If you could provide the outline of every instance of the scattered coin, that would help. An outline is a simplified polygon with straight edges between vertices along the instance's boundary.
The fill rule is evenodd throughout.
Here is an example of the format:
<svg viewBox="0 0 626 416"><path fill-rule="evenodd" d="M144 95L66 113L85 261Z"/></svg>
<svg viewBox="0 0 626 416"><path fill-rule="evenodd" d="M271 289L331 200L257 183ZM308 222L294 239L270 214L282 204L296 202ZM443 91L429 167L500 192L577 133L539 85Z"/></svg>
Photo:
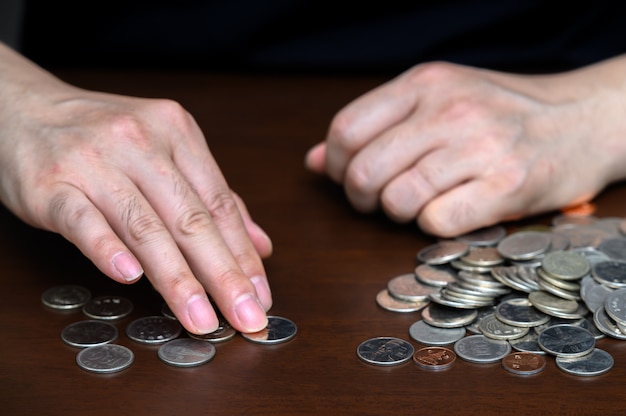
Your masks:
<svg viewBox="0 0 626 416"><path fill-rule="evenodd" d="M503 358L502 363L503 368L512 373L520 375L531 375L543 371L546 365L546 360L544 356L528 352L516 352L510 354Z"/></svg>
<svg viewBox="0 0 626 416"><path fill-rule="evenodd" d="M157 352L159 358L165 363L173 366L182 367L191 367L200 365L209 361L214 357L216 350L212 344L199 340L191 338L179 338L164 343L159 348Z"/></svg>
<svg viewBox="0 0 626 416"><path fill-rule="evenodd" d="M486 337L498 340L508 340L522 337L529 332L529 328L509 325L499 320L495 314L484 316L479 325L482 334Z"/></svg>
<svg viewBox="0 0 626 416"><path fill-rule="evenodd" d="M42 294L41 299L42 303L50 308L67 310L79 308L85 305L91 297L91 293L87 288L77 285L61 285L50 288Z"/></svg>
<svg viewBox="0 0 626 416"><path fill-rule="evenodd" d="M498 224L483 228L472 231L457 237L456 240L467 244L471 246L495 246L500 240L506 236L506 229L501 225Z"/></svg>
<svg viewBox="0 0 626 416"><path fill-rule="evenodd" d="M519 297L521 298L513 298L500 302L496 308L494 315L501 321L507 324L520 327L535 327L544 324L550 320L550 316L534 308L528 299Z"/></svg>
<svg viewBox="0 0 626 416"><path fill-rule="evenodd" d="M160 344L169 341L178 337L182 331L182 326L178 321L162 316L150 316L133 320L126 328L126 334L133 341L145 344Z"/></svg>
<svg viewBox="0 0 626 416"><path fill-rule="evenodd" d="M422 318L424 321L432 326L443 328L454 328L463 327L473 322L478 317L478 311L474 309L465 309L453 308L446 306L432 303L422 310Z"/></svg>
<svg viewBox="0 0 626 416"><path fill-rule="evenodd" d="M357 346L357 354L360 359L369 364L384 366L392 366L402 364L410 360L414 353L414 347L407 341L393 337L377 337L366 340Z"/></svg>
<svg viewBox="0 0 626 416"><path fill-rule="evenodd" d="M547 252L550 247L551 241L550 233L538 231L520 231L504 237L498 244L497 248L502 257L513 260L529 260Z"/></svg>
<svg viewBox="0 0 626 416"><path fill-rule="evenodd" d="M126 347L115 344L104 344L106 345L95 346L83 349L77 354L76 361L79 367L85 370L96 373L111 373L121 371L129 367L134 362L134 355L132 351Z"/></svg>
<svg viewBox="0 0 626 416"><path fill-rule="evenodd" d="M286 318L278 316L268 316L268 324L265 329L254 333L240 333L246 340L262 344L275 344L285 342L291 339L296 335L297 329L296 324L290 320Z"/></svg>
<svg viewBox="0 0 626 416"><path fill-rule="evenodd" d="M439 265L419 264L415 269L415 277L423 283L431 286L444 287L449 283L456 281L456 270L448 265Z"/></svg>
<svg viewBox="0 0 626 416"><path fill-rule="evenodd" d="M413 358L414 361L417 366L423 369L431 371L443 371L451 368L456 360L456 355L451 349L440 347L427 347L419 350L414 353Z"/></svg>
<svg viewBox="0 0 626 416"><path fill-rule="evenodd" d="M118 329L113 325L106 322L94 320L86 320L73 323L67 326L62 330L61 335L62 340L67 344L71 346L83 348L96 346L114 342L118 337Z"/></svg>

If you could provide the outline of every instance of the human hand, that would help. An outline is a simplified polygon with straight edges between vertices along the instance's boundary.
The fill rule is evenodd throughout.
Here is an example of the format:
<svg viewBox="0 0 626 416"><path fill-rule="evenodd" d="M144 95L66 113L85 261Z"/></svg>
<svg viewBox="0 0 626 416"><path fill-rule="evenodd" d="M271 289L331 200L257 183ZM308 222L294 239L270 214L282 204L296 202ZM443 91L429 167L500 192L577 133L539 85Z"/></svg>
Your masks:
<svg viewBox="0 0 626 416"><path fill-rule="evenodd" d="M72 242L106 275L120 283L134 283L145 273L186 329L199 334L215 331L219 322L207 296L208 292L230 324L242 332L255 332L267 326L266 313L273 302L261 258L271 254L271 242L261 228L252 221L241 199L229 188L209 150L202 132L193 119L179 104L168 100L150 100L81 90L61 82L0 46L0 62L0 85L3 92L0 115L0 198L9 209L31 225L59 233Z"/></svg>
<svg viewBox="0 0 626 416"><path fill-rule="evenodd" d="M610 182L625 177L626 145L623 136L625 125L620 112L625 102L625 58L619 58L576 71L554 75L528 76L501 73L444 63L431 63L419 65L352 102L337 114L331 124L325 141L312 148L306 156L306 166L313 171L326 174L344 186L348 198L359 211L367 212L381 208L393 219L402 222L416 219L424 231L444 237L450 237L504 220L516 218L588 201Z"/></svg>

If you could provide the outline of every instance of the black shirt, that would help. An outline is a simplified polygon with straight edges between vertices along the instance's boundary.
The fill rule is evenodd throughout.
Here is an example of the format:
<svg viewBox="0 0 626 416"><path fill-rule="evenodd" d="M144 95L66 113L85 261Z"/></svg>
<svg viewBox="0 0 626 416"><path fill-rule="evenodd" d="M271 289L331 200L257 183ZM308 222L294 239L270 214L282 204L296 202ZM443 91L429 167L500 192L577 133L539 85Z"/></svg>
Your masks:
<svg viewBox="0 0 626 416"><path fill-rule="evenodd" d="M527 0L412 1L354 2L350 1L260 0L109 0L105 3L68 0L27 0L22 52L42 65L91 65L121 67L140 66L331 72L398 72L420 62L442 60L494 69L527 72L559 71L578 67L626 52L626 2L597 0L592 3Z"/></svg>

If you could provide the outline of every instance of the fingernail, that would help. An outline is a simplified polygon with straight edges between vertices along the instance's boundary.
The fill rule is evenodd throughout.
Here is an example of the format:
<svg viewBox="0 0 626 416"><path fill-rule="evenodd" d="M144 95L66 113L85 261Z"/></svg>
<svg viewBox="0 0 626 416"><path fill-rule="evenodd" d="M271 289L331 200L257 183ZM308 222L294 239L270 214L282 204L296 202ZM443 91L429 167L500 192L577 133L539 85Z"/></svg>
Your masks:
<svg viewBox="0 0 626 416"><path fill-rule="evenodd" d="M137 259L131 254L127 252L121 252L114 255L112 259L112 263L115 268L118 272L127 282L131 282L135 281L141 277L144 273L143 269Z"/></svg>
<svg viewBox="0 0 626 416"><path fill-rule="evenodd" d="M193 324L196 328L198 333L203 334L209 333L215 331L218 325L218 321L211 305L207 298L205 297L197 295L190 298L187 305L187 312Z"/></svg>
<svg viewBox="0 0 626 416"><path fill-rule="evenodd" d="M243 294L235 302L235 312L245 332L256 332L264 329L267 325L267 318L264 309L256 298L251 294Z"/></svg>
<svg viewBox="0 0 626 416"><path fill-rule="evenodd" d="M255 286L258 298L265 311L269 310L272 305L272 300L271 291L268 284L267 279L261 276L255 276L250 279Z"/></svg>

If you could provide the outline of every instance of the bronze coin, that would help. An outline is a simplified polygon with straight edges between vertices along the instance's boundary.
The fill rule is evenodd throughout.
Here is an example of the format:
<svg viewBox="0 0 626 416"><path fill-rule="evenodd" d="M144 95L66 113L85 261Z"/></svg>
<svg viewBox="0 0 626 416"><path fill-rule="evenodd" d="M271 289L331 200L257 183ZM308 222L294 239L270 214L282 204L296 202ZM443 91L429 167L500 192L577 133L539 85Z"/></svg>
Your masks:
<svg viewBox="0 0 626 416"><path fill-rule="evenodd" d="M506 370L514 374L527 375L535 374L540 372L546 367L546 358L543 356L538 354L527 352L516 352L510 354L503 358L502 365Z"/></svg>
<svg viewBox="0 0 626 416"><path fill-rule="evenodd" d="M438 371L447 370L453 365L456 360L456 354L450 349L442 347L426 347L415 352L413 359L416 365L425 370Z"/></svg>

